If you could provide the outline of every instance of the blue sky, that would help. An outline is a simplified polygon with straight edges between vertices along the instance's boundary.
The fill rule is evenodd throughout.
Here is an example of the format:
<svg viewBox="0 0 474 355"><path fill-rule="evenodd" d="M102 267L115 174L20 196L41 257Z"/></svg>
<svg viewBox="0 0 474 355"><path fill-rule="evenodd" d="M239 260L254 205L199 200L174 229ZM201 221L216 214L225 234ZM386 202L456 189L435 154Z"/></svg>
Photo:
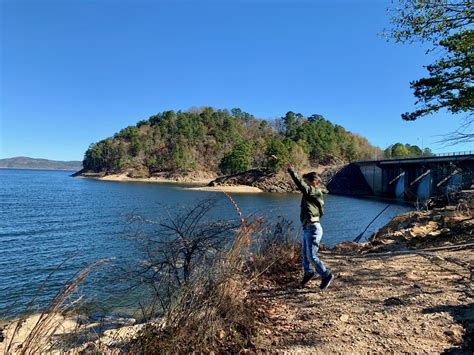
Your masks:
<svg viewBox="0 0 474 355"><path fill-rule="evenodd" d="M442 134L455 130L461 123L462 117L442 113L412 122L401 121L400 114L414 109L415 101L408 82L426 75L425 66L433 60L420 45L399 45L386 42L379 34L390 24L386 12L389 1L376 0L252 1L130 1L97 0L43 1L1 0L0 145L0 158L22 155L65 160L80 160L89 145L160 111L208 105L218 108L238 107L261 118L277 118L290 110L308 115L317 113L353 132L363 135L373 144L382 147L398 142L429 146L436 152L474 149L472 144L445 147L435 144Z"/></svg>

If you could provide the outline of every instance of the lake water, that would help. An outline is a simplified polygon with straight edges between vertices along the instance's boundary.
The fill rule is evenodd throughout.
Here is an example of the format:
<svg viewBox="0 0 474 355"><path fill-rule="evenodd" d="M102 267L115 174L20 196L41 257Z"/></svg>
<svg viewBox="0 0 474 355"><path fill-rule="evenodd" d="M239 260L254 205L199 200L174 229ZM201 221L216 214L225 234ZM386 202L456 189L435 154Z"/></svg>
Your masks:
<svg viewBox="0 0 474 355"><path fill-rule="evenodd" d="M175 212L180 206L193 204L205 197L216 196L219 206L212 212L214 216L226 219L237 219L236 212L223 193L215 192L189 191L183 185L167 184L107 182L69 177L72 172L58 171L0 169L0 319L18 314L36 293L39 286L51 271L67 259L60 269L48 280L42 293L37 298L37 304L41 306L51 299L67 279L86 264L97 259L114 257L113 265L136 261L139 257L139 253L131 242L122 238L127 225L127 216L140 215L150 219L157 220ZM330 246L342 241L353 240L378 213L386 206L387 202L328 195L325 200L325 215L322 221L324 230L323 243ZM282 216L294 222L295 234L300 233L299 218L300 195L296 194L263 194L232 194L244 214L262 215L269 220ZM115 296L103 285L114 283L106 271L90 280L88 294L93 295L98 303L116 305L116 309L126 308L123 298ZM408 206L394 204L370 227L364 236L369 236L396 215L412 209Z"/></svg>

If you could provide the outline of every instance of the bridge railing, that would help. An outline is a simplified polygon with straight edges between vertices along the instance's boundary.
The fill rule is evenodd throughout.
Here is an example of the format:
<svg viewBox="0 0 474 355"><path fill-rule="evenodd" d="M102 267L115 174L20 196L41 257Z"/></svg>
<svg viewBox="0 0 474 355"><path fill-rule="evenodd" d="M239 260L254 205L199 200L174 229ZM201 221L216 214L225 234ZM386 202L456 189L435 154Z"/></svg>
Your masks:
<svg viewBox="0 0 474 355"><path fill-rule="evenodd" d="M470 150L471 151L462 151L446 153L438 153L431 155L434 156L440 157L447 156L452 156L463 155L467 155L474 154L474 151Z"/></svg>
<svg viewBox="0 0 474 355"><path fill-rule="evenodd" d="M466 155L470 155L474 154L474 150L470 150L468 151L463 151L444 153L433 153L429 155L425 154L408 156L402 157L375 157L372 159L370 159L354 161L351 163L364 162L372 161L389 160L401 160L406 159L421 158L438 157L455 156Z"/></svg>

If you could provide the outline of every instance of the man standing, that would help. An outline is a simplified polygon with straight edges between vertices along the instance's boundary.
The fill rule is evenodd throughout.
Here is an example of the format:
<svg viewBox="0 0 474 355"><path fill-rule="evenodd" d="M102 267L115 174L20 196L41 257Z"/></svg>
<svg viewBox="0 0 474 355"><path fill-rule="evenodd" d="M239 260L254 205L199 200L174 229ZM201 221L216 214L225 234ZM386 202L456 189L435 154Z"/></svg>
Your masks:
<svg viewBox="0 0 474 355"><path fill-rule="evenodd" d="M320 289L326 289L330 284L334 277L331 272L317 256L320 242L323 234L323 230L320 223L320 219L323 214L323 209L324 203L322 190L319 188L320 182L319 178L315 172L313 172L303 175L303 179L295 172L293 167L289 166L288 172L302 194L300 219L303 226L302 247L302 251L304 275L301 284L303 286L315 275L310 266L311 261L321 278Z"/></svg>

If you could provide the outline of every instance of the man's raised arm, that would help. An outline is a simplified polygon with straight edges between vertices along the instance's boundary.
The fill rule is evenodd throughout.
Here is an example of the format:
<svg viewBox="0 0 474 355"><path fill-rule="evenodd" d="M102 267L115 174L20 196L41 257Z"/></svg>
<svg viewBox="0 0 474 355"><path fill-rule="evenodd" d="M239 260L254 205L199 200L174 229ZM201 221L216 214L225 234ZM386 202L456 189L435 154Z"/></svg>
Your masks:
<svg viewBox="0 0 474 355"><path fill-rule="evenodd" d="M289 174L297 186L300 191L305 194L309 195L311 189L309 185L302 179L294 169L291 165L287 170Z"/></svg>

